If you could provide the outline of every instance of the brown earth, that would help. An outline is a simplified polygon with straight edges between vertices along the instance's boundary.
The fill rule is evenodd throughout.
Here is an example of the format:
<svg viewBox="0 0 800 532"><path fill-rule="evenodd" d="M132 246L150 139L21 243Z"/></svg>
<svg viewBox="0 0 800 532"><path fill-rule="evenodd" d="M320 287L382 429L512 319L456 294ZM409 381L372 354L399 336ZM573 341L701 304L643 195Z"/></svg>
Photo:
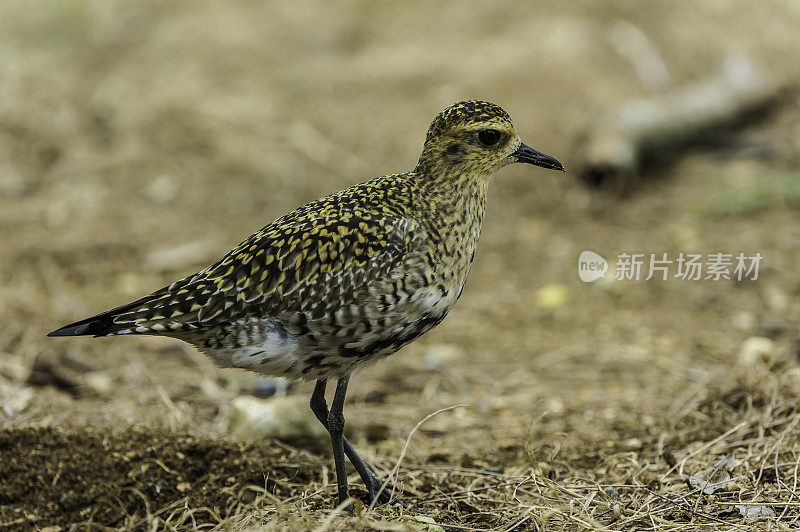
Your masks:
<svg viewBox="0 0 800 532"><path fill-rule="evenodd" d="M277 495L288 495L283 481L309 482L309 464L289 465L297 455L279 446L256 449L241 443L195 437L191 435L133 428L111 434L94 430L68 431L51 428L27 427L0 432L0 447L7 458L0 466L0 475L6 480L0 490L3 520L6 525L40 523L65 526L78 522L95 522L117 527L141 526L154 514L164 519L188 506L194 510L185 520L186 524L228 518L238 506L254 501L256 493L247 494L244 486L260 486Z"/></svg>
<svg viewBox="0 0 800 532"><path fill-rule="evenodd" d="M212 2L69 0L50 5L6 1L0 10L0 526L22 529L119 528L426 529L432 520L449 529L786 530L799 523L798 346L800 239L800 116L796 103L744 133L737 148L685 153L622 199L588 190L573 176L518 166L503 170L492 184L486 222L469 283L458 305L441 326L388 360L355 376L345 410L354 444L384 479L396 465L412 428L431 412L457 405L425 422L413 435L396 476L396 487L409 507L358 508L356 518L334 513L335 482L324 439L304 433L239 444L232 426L236 401L262 386L252 374L218 369L184 344L156 338L48 339L43 335L61 325L128 301L206 265L263 224L296 206L360 180L412 167L427 125L438 110L462 98L484 98L509 110L524 140L570 165L573 142L593 116L608 107L713 74L731 53L744 54L782 79L799 80L800 11L791 2L694 2L520 3ZM762 253L764 261L757 281L578 281L577 257L588 248L612 261L619 253ZM663 60L672 79L664 89L648 89L627 52L641 49L636 30ZM689 480L730 454L734 462L725 488L706 495ZM287 395L297 399L297 424L314 423L305 405L311 386L299 383ZM772 516L746 519L735 505L774 511ZM365 496L353 473L354 495Z"/></svg>

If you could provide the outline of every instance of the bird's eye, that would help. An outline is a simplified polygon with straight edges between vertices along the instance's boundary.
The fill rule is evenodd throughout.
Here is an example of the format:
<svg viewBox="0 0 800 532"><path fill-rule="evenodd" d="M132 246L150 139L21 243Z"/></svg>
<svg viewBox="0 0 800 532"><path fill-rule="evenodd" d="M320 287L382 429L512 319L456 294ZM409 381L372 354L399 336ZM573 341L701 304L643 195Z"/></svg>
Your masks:
<svg viewBox="0 0 800 532"><path fill-rule="evenodd" d="M502 136L500 132L496 130L492 129L480 130L477 135L478 139L483 145L488 147L496 145L500 140Z"/></svg>

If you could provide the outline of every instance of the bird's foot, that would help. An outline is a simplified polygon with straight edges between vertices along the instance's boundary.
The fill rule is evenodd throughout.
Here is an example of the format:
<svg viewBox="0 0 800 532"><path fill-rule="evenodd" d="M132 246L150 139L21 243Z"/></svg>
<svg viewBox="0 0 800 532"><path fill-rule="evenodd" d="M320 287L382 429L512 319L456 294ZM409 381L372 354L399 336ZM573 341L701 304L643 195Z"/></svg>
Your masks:
<svg viewBox="0 0 800 532"><path fill-rule="evenodd" d="M378 507L387 504L397 505L404 510L413 514L422 515L429 515L429 512L414 508L397 497L392 497L391 489L387 487L378 494L376 489L374 493L370 493L370 502L376 500L373 507Z"/></svg>
<svg viewBox="0 0 800 532"><path fill-rule="evenodd" d="M387 504L393 504L401 506L402 508L406 508L409 506L392 494L393 489L389 486L384 487L381 481L376 477L373 482L366 486L369 494L369 504L373 505L373 507L378 507Z"/></svg>

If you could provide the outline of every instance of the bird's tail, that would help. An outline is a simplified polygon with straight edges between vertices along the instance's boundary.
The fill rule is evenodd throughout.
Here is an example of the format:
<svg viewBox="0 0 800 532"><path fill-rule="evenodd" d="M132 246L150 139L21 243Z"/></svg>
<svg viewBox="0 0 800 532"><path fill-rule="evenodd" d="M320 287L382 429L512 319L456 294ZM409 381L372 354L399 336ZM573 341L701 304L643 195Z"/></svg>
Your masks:
<svg viewBox="0 0 800 532"><path fill-rule="evenodd" d="M118 320L124 315L130 315L143 307L155 298L153 293L140 299L85 319L78 321L55 330L47 334L48 337L92 335L96 337L120 334L132 334L143 332L138 330L136 320Z"/></svg>

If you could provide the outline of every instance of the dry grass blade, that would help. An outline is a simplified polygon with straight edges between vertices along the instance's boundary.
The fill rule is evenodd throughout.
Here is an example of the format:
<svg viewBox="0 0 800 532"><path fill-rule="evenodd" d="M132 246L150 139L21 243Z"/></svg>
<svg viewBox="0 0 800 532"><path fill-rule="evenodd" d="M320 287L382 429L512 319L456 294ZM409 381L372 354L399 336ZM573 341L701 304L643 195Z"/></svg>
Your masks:
<svg viewBox="0 0 800 532"><path fill-rule="evenodd" d="M393 468L387 478L383 483L379 491L384 491L391 482L393 486L391 494L392 499L394 496L394 482L411 440L416 431L426 422L437 415L458 408L462 408L472 406L468 404L459 404L445 407L427 415L414 426L407 437L405 441L400 454ZM374 510L377 500L372 500L367 510L367 517Z"/></svg>

